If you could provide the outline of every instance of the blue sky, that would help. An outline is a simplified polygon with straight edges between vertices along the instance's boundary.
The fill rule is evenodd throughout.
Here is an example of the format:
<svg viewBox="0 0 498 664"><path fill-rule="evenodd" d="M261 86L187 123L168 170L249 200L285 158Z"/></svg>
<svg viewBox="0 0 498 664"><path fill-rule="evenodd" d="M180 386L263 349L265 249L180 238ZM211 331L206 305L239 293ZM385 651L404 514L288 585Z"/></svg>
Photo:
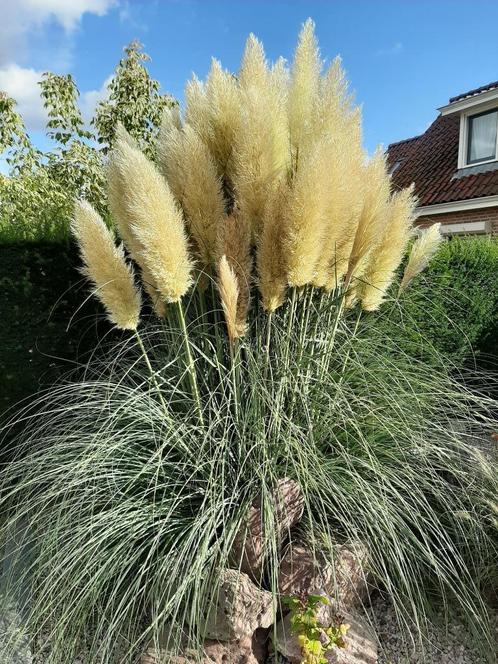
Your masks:
<svg viewBox="0 0 498 664"><path fill-rule="evenodd" d="M379 142L384 145L423 132L436 115L436 108L445 103L450 96L498 79L498 2L491 0L268 0L21 0L0 0L0 89L5 89L19 99L20 108L36 141L42 143L43 114L39 106L36 81L42 71L49 69L62 73L73 72L82 93L82 104L88 114L103 92L105 80L109 77L122 53L122 47L133 38L139 38L152 58L149 70L161 81L163 89L181 98L185 81L194 72L204 78L212 56L218 57L226 68L237 70L247 34L252 31L263 41L269 59L274 60L280 55L291 59L297 35L303 21L310 16L314 19L323 59L328 61L340 53L358 102L363 105L365 146L371 152Z"/></svg>

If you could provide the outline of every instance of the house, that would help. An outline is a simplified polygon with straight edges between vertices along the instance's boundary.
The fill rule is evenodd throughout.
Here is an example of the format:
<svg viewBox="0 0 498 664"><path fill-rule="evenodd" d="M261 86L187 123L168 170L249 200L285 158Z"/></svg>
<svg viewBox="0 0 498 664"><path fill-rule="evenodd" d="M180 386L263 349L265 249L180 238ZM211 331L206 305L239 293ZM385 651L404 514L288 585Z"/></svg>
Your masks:
<svg viewBox="0 0 498 664"><path fill-rule="evenodd" d="M414 182L418 198L417 223L424 226L440 221L443 234L498 234L498 81L448 99L448 104L438 109L440 114L423 134L392 144L388 148L388 163L395 188L403 188Z"/></svg>

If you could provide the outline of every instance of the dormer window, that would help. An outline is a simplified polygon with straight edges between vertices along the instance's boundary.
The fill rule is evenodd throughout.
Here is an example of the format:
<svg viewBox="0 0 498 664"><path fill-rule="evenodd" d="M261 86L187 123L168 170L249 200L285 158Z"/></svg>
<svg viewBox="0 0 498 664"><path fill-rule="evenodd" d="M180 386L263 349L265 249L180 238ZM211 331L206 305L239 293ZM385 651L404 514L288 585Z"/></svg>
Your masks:
<svg viewBox="0 0 498 664"><path fill-rule="evenodd" d="M498 170L498 80L492 83L451 98L447 105L439 108L442 116L458 116L460 120L460 130L457 169L454 177L465 177L465 175L493 170Z"/></svg>
<svg viewBox="0 0 498 664"><path fill-rule="evenodd" d="M498 108L484 112L467 116L467 146L466 165L473 165L496 160L498 151L497 139L498 137Z"/></svg>

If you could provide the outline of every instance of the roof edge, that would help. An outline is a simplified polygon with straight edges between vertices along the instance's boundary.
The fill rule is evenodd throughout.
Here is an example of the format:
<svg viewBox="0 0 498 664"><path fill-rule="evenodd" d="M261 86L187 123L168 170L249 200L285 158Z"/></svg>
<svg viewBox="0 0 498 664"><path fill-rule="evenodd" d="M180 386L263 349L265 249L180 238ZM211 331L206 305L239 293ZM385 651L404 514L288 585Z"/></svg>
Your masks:
<svg viewBox="0 0 498 664"><path fill-rule="evenodd" d="M428 214L439 214L455 212L492 207L498 207L498 195L490 195L490 196L462 199L441 203L437 203L430 205L418 206L415 211L416 216L424 216Z"/></svg>
<svg viewBox="0 0 498 664"><path fill-rule="evenodd" d="M423 137L424 134L420 134L415 136L388 144L388 152L391 147L407 143L413 141L415 141Z"/></svg>

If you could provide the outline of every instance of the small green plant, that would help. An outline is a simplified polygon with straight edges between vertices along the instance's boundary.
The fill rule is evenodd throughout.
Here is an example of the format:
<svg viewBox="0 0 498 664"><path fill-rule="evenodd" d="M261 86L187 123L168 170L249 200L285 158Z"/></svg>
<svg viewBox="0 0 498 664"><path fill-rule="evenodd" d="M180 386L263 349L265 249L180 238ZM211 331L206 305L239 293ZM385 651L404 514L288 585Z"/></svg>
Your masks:
<svg viewBox="0 0 498 664"><path fill-rule="evenodd" d="M329 606L330 602L327 597L313 594L302 597L296 596L286 597L282 600L291 610L290 619L291 633L297 637L302 651L302 664L327 664L326 653L336 648L346 649L345 637L350 627L339 614L333 615L332 625L324 625L319 619L319 611L320 605Z"/></svg>

